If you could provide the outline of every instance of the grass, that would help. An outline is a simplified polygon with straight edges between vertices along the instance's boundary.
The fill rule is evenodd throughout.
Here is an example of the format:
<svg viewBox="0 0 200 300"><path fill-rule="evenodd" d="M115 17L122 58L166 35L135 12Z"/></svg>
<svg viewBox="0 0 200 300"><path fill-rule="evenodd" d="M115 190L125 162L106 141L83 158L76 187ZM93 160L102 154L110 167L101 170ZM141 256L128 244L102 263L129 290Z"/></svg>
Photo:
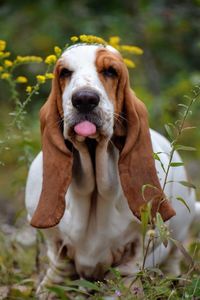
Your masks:
<svg viewBox="0 0 200 300"><path fill-rule="evenodd" d="M137 273L135 278L130 280L128 283L124 281L119 272L114 269L110 270L111 277L103 281L91 282L83 279L77 280L71 280L67 279L63 285L56 285L49 287L49 292L56 294L56 299L67 300L79 300L83 299L100 300L118 299L131 300L137 299L152 300L162 300L195 299L200 299L200 279L199 270L192 270L185 265L183 258L182 267L182 275L178 277L172 276L165 276L159 268L141 271ZM47 259L45 255L44 243L41 233L33 244L34 239L29 246L22 245L19 240L20 233L14 226L10 230L3 228L0 233L0 299L36 299L35 294L36 286L41 274L47 266ZM200 258L200 243L194 236L191 240L189 245L190 253L197 262Z"/></svg>

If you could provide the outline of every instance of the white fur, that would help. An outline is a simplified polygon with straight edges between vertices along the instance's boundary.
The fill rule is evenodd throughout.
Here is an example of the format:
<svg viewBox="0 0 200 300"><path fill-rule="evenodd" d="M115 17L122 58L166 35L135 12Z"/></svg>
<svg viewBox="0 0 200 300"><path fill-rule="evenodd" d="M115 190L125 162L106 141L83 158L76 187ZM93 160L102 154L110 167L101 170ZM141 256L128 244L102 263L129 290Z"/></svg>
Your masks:
<svg viewBox="0 0 200 300"><path fill-rule="evenodd" d="M63 66L67 66L71 72L73 71L72 77L69 84L65 89L63 95L63 99L64 121L65 119L64 128L64 134L65 138L69 138L68 131L71 125L74 120L74 114L76 113L76 109L71 105L71 99L73 94L81 89L89 89L96 92L100 98L100 102L97 109L95 109L97 114L101 116L103 125L102 129L107 137L112 135L113 121L113 107L104 88L104 87L98 77L95 64L96 54L97 50L99 50L99 46L95 45L85 45L83 46L75 46L64 52L61 59ZM114 48L109 47L109 51Z"/></svg>
<svg viewBox="0 0 200 300"><path fill-rule="evenodd" d="M93 168L89 153L85 144L74 140L74 145L77 150L74 154L74 164L71 184L66 194L66 209L63 217L57 227L43 230L47 238L48 254L51 266L42 284L46 284L48 280L59 281L62 274L55 278L54 268L59 269L65 275L74 272L72 263L65 263L60 259L56 243L62 240L62 245L66 245L68 250L67 256L74 261L76 271L81 276L88 277L92 276L97 278L114 262L118 263L118 267L124 275L133 274L142 263L141 236L140 222L134 216L129 208L121 187L118 170L118 150L109 141L113 129L113 106L96 72L95 61L97 46L81 46L72 48L64 53L62 57L63 63L74 72L70 82L63 94L63 106L65 119L64 136L68 138L68 130L75 113L71 103L71 98L74 91L87 87L97 91L100 96L100 102L96 112L103 118L103 131L108 138L99 141L96 150L96 189L97 197L94 204L92 197L95 185L95 180ZM195 203L195 196L193 191L181 185L178 181L186 181L187 177L183 166L171 168L169 174L165 192L172 203L177 215L167 222L173 237L181 241L185 240L190 225L194 217ZM42 186L42 152L40 152L33 162L29 172L26 189L26 204L29 220L31 219L37 206ZM151 129L151 135L154 152L160 152L160 157L165 168L167 167L169 161L170 145L166 139ZM154 253L150 253L146 260L146 267L150 267L167 261L172 246L169 242L167 249L159 242ZM130 257L128 262L120 261L125 251L131 254L131 245L134 241L138 246L135 254ZM163 185L165 174L159 162L156 160L156 166L161 185ZM184 198L190 208L190 214L186 207L175 198L179 196ZM179 155L175 152L173 162L181 161Z"/></svg>

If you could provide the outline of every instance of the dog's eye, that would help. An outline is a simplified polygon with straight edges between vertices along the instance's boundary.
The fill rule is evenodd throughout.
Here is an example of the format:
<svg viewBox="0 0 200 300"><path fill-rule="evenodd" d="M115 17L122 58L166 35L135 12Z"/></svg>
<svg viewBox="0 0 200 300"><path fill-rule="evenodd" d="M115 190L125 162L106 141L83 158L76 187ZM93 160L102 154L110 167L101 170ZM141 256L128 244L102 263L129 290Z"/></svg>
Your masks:
<svg viewBox="0 0 200 300"><path fill-rule="evenodd" d="M118 74L116 70L117 69L112 68L114 67L110 67L106 69L105 70L104 68L102 72L105 77L108 77L113 78L118 76Z"/></svg>
<svg viewBox="0 0 200 300"><path fill-rule="evenodd" d="M67 69L68 68L63 68L60 73L60 78L67 78L71 77L71 76L73 72Z"/></svg>

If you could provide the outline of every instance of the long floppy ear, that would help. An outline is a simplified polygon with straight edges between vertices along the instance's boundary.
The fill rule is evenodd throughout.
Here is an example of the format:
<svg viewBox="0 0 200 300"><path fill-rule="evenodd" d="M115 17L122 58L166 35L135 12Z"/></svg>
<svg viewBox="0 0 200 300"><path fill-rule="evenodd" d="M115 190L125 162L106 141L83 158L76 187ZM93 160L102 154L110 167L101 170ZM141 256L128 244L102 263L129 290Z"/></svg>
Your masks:
<svg viewBox="0 0 200 300"><path fill-rule="evenodd" d="M43 163L43 177L42 190L37 208L31 220L31 225L38 228L46 228L54 226L58 224L63 215L65 208L65 195L71 180L72 165L73 161L72 155L65 144L62 132L62 103L60 87L58 77L57 66L54 71L54 78L52 82L52 88L48 99L41 109L40 116L42 139Z"/></svg>
<svg viewBox="0 0 200 300"><path fill-rule="evenodd" d="M142 207L150 200L152 204L152 209L151 214L153 219L155 217L157 210L161 214L164 222L176 214L163 192L158 179L153 156L153 152L150 135L148 121L148 117L145 105L138 99L136 97L132 90L130 89L128 79L124 82L123 95L123 103L124 115L126 119L126 136L124 139L123 145L119 145L119 140L123 141L122 137L114 137L114 141L118 141L116 145L120 150L120 155L118 167L119 167L119 173L123 190L129 204L130 208L136 217L140 219Z"/></svg>

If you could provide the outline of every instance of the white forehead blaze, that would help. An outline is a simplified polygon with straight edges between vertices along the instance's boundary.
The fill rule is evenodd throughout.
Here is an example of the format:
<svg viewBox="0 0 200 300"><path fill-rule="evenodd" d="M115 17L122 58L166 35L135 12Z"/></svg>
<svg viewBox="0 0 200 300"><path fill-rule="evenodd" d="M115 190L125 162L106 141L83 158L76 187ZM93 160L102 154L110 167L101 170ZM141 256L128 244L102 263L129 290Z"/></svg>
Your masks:
<svg viewBox="0 0 200 300"><path fill-rule="evenodd" d="M86 87L88 86L97 85L98 78L97 75L95 63L97 50L99 48L96 46L90 45L87 45L83 46L76 46L65 51L62 56L63 61L64 65L66 64L68 69L73 72L70 84L73 90L78 89L84 86Z"/></svg>
<svg viewBox="0 0 200 300"><path fill-rule="evenodd" d="M91 89L95 91L99 94L100 98L100 106L104 105L108 109L113 109L110 101L102 83L99 78L97 71L96 64L95 65L98 50L105 47L98 45L80 45L69 48L62 55L61 59L63 67L65 67L72 71L72 75L69 84L65 88L63 94L63 106L64 114L71 104L71 100L73 93L81 89ZM109 47L113 49L115 48Z"/></svg>
<svg viewBox="0 0 200 300"><path fill-rule="evenodd" d="M82 46L75 46L68 49L62 54L62 58L63 62L66 62L69 67L73 71L75 71L80 68L80 65L83 68L87 68L92 66L93 64L93 67L95 62L96 56L96 52L99 47L95 45L86 45Z"/></svg>

